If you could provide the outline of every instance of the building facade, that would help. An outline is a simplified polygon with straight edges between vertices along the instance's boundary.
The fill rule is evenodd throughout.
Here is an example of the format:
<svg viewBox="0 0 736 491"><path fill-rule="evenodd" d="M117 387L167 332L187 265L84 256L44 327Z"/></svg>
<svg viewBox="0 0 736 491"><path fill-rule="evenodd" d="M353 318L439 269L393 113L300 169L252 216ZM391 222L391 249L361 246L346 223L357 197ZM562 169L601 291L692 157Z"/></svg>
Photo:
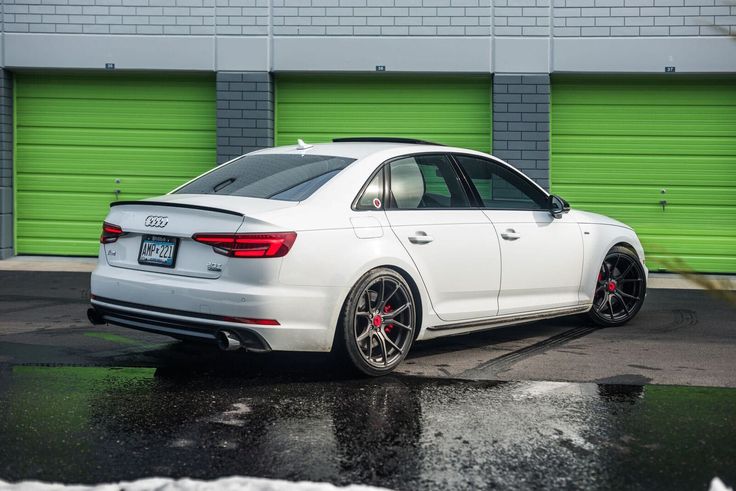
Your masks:
<svg viewBox="0 0 736 491"><path fill-rule="evenodd" d="M314 143L342 136L370 135L414 137L492 152L580 208L605 213L631 224L644 240L651 269L736 273L736 3L732 0L1 0L0 47L0 259L19 254L96 255L100 223L111 200L136 199L163 193L212 166L257 148L294 143L298 137Z"/></svg>

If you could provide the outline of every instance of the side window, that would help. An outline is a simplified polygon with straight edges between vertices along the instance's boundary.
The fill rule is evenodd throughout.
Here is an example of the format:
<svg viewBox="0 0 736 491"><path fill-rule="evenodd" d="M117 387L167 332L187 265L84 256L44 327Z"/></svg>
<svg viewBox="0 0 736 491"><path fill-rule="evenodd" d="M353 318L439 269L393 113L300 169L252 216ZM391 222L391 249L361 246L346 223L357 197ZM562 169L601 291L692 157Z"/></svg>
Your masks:
<svg viewBox="0 0 736 491"><path fill-rule="evenodd" d="M382 199L383 201L384 179L384 172L382 168L373 178L366 188L363 194L360 198L357 203L356 209L361 210L381 209L383 206Z"/></svg>
<svg viewBox="0 0 736 491"><path fill-rule="evenodd" d="M443 208L468 208L470 204L451 162L446 155L418 155L397 160L390 163L390 207L400 209Z"/></svg>
<svg viewBox="0 0 736 491"><path fill-rule="evenodd" d="M528 210L546 209L546 195L523 177L501 165L481 158L461 155L454 155L461 167L468 176L479 194L485 208L498 209L505 209Z"/></svg>

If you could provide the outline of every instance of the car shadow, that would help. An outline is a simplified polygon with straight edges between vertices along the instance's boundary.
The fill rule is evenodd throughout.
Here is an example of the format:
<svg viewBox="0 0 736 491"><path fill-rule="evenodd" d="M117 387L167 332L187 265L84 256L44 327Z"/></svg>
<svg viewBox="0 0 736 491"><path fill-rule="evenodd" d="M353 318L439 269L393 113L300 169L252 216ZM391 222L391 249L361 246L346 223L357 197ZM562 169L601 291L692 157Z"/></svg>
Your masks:
<svg viewBox="0 0 736 491"><path fill-rule="evenodd" d="M223 352L212 344L178 341L167 337L110 326L94 329L87 327L70 326L45 330L38 330L7 337L0 344L0 362L12 365L79 366L100 367L141 367L154 368L162 377L187 378L203 376L234 377L254 381L259 378L269 382L318 381L337 381L363 377L338 357L330 353L307 353L287 352L253 353L243 351ZM569 317L493 329L487 331L442 338L415 343L405 362L411 363L430 356L481 349L492 353L494 358L573 329L590 324L582 318Z"/></svg>
<svg viewBox="0 0 736 491"><path fill-rule="evenodd" d="M473 349L491 348L495 351L513 351L519 348L519 342L534 339L529 344L543 338L555 336L568 330L594 326L585 316L570 316L547 320L494 328L489 330L449 337L444 337L415 343L406 360L434 355Z"/></svg>

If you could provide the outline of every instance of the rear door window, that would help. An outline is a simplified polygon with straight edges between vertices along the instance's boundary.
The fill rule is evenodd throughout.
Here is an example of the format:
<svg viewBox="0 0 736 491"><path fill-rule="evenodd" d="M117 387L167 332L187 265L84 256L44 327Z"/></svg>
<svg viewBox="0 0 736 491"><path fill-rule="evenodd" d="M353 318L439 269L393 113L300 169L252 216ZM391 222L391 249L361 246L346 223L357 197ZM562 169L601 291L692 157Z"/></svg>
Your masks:
<svg viewBox="0 0 736 491"><path fill-rule="evenodd" d="M466 194L449 158L445 155L417 155L393 161L389 164L390 178L390 204L392 208L401 209L444 208L468 208L470 204Z"/></svg>
<svg viewBox="0 0 736 491"><path fill-rule="evenodd" d="M174 194L209 194L237 196L288 201L302 201L310 196L333 177L355 160L343 157L312 155L269 154L245 156L229 164L220 167L177 190Z"/></svg>

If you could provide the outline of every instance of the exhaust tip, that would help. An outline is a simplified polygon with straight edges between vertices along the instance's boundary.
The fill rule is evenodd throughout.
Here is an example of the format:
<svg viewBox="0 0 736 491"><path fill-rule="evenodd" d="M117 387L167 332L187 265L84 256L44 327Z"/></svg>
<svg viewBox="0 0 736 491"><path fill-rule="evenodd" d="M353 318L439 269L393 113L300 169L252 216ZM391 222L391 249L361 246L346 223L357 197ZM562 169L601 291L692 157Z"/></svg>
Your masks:
<svg viewBox="0 0 736 491"><path fill-rule="evenodd" d="M94 308L89 308L87 311L87 316L89 321L94 325L103 325L107 323L100 313Z"/></svg>
<svg viewBox="0 0 736 491"><path fill-rule="evenodd" d="M216 337L219 348L224 351L233 351L237 350L241 348L241 341L239 337L235 334L229 331L223 330L217 332Z"/></svg>

